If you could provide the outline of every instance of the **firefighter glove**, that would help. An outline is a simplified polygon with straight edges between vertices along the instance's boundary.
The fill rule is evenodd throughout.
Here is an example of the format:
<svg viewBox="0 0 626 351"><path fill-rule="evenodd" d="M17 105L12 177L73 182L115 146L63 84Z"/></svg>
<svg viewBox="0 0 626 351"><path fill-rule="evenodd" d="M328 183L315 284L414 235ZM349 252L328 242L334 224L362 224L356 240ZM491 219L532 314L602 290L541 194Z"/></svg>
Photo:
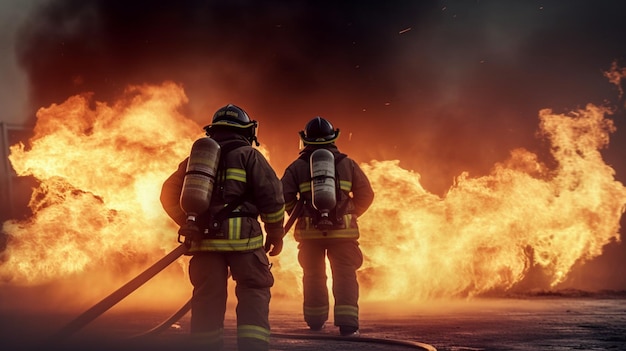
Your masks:
<svg viewBox="0 0 626 351"><path fill-rule="evenodd" d="M269 252L269 256L275 256L279 254L282 250L283 246L283 241L282 237L267 236L265 246L264 244L264 249L266 253Z"/></svg>
<svg viewBox="0 0 626 351"><path fill-rule="evenodd" d="M201 239L202 235L199 228L194 224L196 223L188 222L187 223L181 226L178 232L179 235L184 237L189 240L197 240Z"/></svg>

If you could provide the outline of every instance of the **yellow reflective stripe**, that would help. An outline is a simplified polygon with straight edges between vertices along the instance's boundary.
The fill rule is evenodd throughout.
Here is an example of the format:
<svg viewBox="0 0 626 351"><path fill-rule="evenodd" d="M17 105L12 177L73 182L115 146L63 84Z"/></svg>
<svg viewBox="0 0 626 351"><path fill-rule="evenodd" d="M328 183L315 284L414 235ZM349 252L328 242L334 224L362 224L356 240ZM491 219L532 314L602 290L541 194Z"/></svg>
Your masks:
<svg viewBox="0 0 626 351"><path fill-rule="evenodd" d="M307 239L358 239L360 235L358 228L350 228L351 222L352 214L346 214L344 217L344 222L349 227L344 229L334 229L323 232L315 228L312 222L312 217L305 217L301 220L305 220L304 228L297 226L294 231L294 237L297 241Z"/></svg>
<svg viewBox="0 0 626 351"><path fill-rule="evenodd" d="M285 211L291 211L295 206L297 202L297 200L293 200L285 204Z"/></svg>
<svg viewBox="0 0 626 351"><path fill-rule="evenodd" d="M340 180L339 185L340 183L340 189L346 191L351 191L352 187L352 181Z"/></svg>
<svg viewBox="0 0 626 351"><path fill-rule="evenodd" d="M285 206L282 206L278 211L271 213L261 213L261 219L266 223L273 223L281 221L284 219Z"/></svg>
<svg viewBox="0 0 626 351"><path fill-rule="evenodd" d="M312 307L304 306L303 309L305 315L312 316L325 316L328 312L329 308L328 304L324 306L316 307Z"/></svg>
<svg viewBox="0 0 626 351"><path fill-rule="evenodd" d="M234 240L224 239L206 239L199 241L192 241L190 248L190 252L207 251L241 251L252 250L263 246L263 236L261 235L251 238L246 238Z"/></svg>
<svg viewBox="0 0 626 351"><path fill-rule="evenodd" d="M238 338L249 338L258 339L266 342L270 342L270 330L259 326L253 325L237 325L237 334Z"/></svg>
<svg viewBox="0 0 626 351"><path fill-rule="evenodd" d="M225 179L228 180L234 180L246 183L246 172L244 169L234 168L229 168L227 169L226 170Z"/></svg>
<svg viewBox="0 0 626 351"><path fill-rule="evenodd" d="M358 317L358 308L357 306L347 305L338 305L334 307L334 312L335 316L340 315Z"/></svg>
<svg viewBox="0 0 626 351"><path fill-rule="evenodd" d="M358 230L354 228L346 229L335 230L331 230L327 232L322 232L318 230L300 230L299 231L297 227L294 232L294 236L296 241L309 239L359 239L359 234ZM326 235L323 234L326 233Z"/></svg>
<svg viewBox="0 0 626 351"><path fill-rule="evenodd" d="M299 189L300 193L309 192L311 191L311 186L310 182L306 182L299 184Z"/></svg>
<svg viewBox="0 0 626 351"><path fill-rule="evenodd" d="M241 230L242 218L240 217L232 217L234 218L229 218L229 231L228 236L230 240L235 240L240 239L241 235Z"/></svg>

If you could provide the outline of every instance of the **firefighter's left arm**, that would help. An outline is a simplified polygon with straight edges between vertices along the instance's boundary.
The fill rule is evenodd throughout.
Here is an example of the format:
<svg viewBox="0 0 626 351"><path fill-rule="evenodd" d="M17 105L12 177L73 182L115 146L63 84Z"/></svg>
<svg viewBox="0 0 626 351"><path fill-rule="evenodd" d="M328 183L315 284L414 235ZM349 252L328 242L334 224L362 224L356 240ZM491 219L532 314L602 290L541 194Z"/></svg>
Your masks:
<svg viewBox="0 0 626 351"><path fill-rule="evenodd" d="M186 221L186 215L180 206L180 198L188 160L188 158L179 164L178 169L166 179L162 186L160 197L160 201L165 211L177 224L182 226Z"/></svg>
<svg viewBox="0 0 626 351"><path fill-rule="evenodd" d="M355 210L358 217L365 213L372 203L374 198L374 192L372 187L368 178L359 166L355 161L351 160L352 162L353 173L352 184L353 201L355 208Z"/></svg>

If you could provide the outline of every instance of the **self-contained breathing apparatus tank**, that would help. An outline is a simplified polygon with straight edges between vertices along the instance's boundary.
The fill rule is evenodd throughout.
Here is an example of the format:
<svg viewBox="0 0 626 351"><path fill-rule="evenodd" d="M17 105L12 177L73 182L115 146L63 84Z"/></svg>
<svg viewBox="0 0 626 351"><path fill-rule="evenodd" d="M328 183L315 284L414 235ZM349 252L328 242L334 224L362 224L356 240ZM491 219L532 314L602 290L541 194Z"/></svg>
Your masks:
<svg viewBox="0 0 626 351"><path fill-rule="evenodd" d="M181 236L191 237L200 233L196 223L197 217L208 210L210 203L214 185L216 178L217 169L221 151L220 145L213 139L209 137L202 137L195 141L192 146L189 157L180 197L180 206L187 216L187 222L179 231L179 241Z"/></svg>
<svg viewBox="0 0 626 351"><path fill-rule="evenodd" d="M334 156L332 152L326 149L317 149L311 154L310 159L311 182L312 204L315 209L319 211L321 215L319 220L316 225L319 230L326 230L332 228L333 222L329 216L330 212L336 207L336 184L335 173Z"/></svg>

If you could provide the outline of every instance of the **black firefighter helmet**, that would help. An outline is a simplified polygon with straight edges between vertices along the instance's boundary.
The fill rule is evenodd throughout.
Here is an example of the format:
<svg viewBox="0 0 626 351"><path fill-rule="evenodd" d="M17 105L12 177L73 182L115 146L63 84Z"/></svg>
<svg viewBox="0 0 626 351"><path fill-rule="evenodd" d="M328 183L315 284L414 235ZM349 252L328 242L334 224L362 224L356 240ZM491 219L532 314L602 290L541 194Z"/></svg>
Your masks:
<svg viewBox="0 0 626 351"><path fill-rule="evenodd" d="M327 120L319 116L316 116L306 124L304 130L299 132L301 138L304 144L319 145L333 143L339 137L340 131L339 129L333 129L333 125Z"/></svg>
<svg viewBox="0 0 626 351"><path fill-rule="evenodd" d="M217 110L213 116L212 123L204 127L207 135L210 136L215 132L219 130L230 130L238 133L244 136L251 143L256 143L257 147L259 143L257 140L256 131L258 126L258 122L254 120L251 120L247 113L241 108L233 104L229 104Z"/></svg>

